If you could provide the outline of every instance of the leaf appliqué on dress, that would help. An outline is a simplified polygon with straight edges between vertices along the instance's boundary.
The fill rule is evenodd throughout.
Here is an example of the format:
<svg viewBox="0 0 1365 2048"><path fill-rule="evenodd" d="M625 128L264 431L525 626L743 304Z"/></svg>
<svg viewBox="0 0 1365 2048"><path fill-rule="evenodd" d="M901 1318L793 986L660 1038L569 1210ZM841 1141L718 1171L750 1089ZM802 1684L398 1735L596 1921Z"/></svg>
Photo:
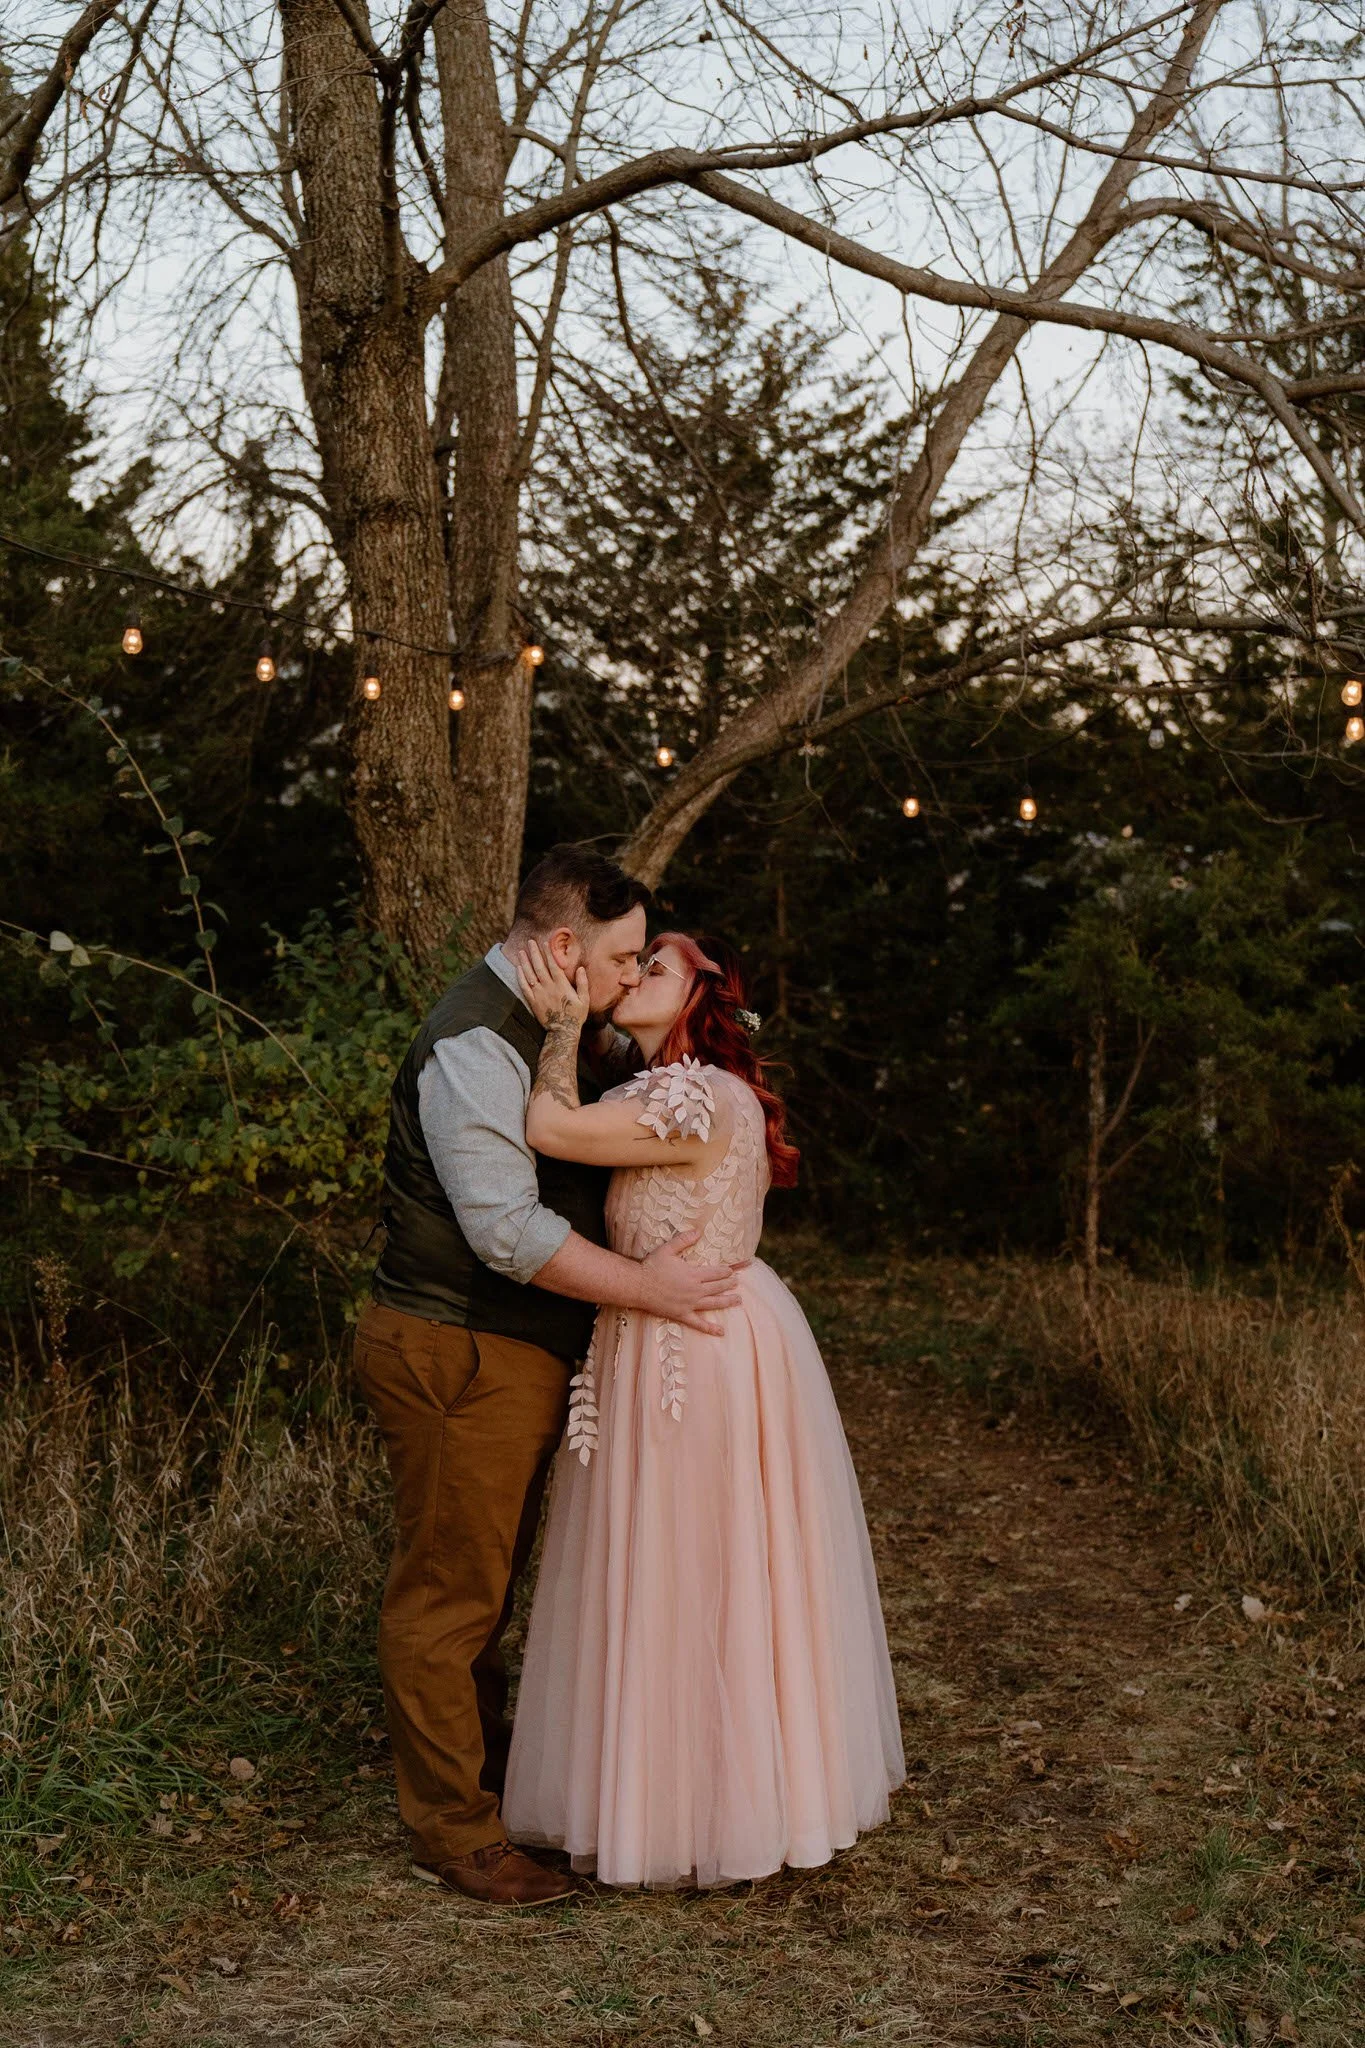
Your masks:
<svg viewBox="0 0 1365 2048"><path fill-rule="evenodd" d="M704 1142L710 1138L715 1102L710 1077L699 1061L685 1054L681 1061L664 1067L641 1071L621 1090L622 1097L643 1096L643 1109L636 1122L651 1131L660 1139L697 1136Z"/></svg>
<svg viewBox="0 0 1365 2048"><path fill-rule="evenodd" d="M685 1155L676 1163L616 1169L606 1204L611 1246L629 1257L642 1258L685 1230L701 1229L700 1242L684 1255L699 1264L741 1260L753 1256L759 1240L768 1175L763 1112L751 1090L735 1076L688 1059L669 1067L644 1071L611 1091L608 1099L643 1098L645 1113L638 1120L658 1136L697 1136L710 1143L729 1127L722 1157L693 1163ZM664 1415L680 1423L688 1398L686 1337L680 1323L645 1315L653 1330L652 1352L659 1368L658 1401ZM604 1371L604 1353L599 1348L592 1362L597 1375ZM617 1318L618 1339L628 1319ZM595 1404L597 1380L588 1383Z"/></svg>
<svg viewBox="0 0 1365 2048"><path fill-rule="evenodd" d="M578 1456L580 1463L586 1467L597 1447L599 1419L597 1399L596 1358L602 1319L599 1315L580 1371L571 1378L566 1440L569 1449Z"/></svg>
<svg viewBox="0 0 1365 2048"><path fill-rule="evenodd" d="M681 1421L687 1396L686 1357L681 1326L676 1321L660 1320L655 1325L662 1384L661 1405L676 1423Z"/></svg>

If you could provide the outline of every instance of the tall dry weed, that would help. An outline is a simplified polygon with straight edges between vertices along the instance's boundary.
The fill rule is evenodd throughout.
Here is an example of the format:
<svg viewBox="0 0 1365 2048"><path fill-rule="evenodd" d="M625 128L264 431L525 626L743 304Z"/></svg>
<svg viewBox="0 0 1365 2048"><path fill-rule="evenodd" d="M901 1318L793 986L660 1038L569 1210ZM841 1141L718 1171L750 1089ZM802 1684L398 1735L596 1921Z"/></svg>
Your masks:
<svg viewBox="0 0 1365 2048"><path fill-rule="evenodd" d="M1145 1279L1112 1269L1087 1296L1074 1269L1018 1268L1003 1295L1014 1339L1022 1338L1042 1375L1092 1385L1119 1409L1149 1467L1195 1491L1211 1509L1234 1556L1246 1566L1286 1573L1324 1597L1357 1597L1365 1587L1365 1315L1357 1298L1292 1302L1197 1286L1187 1279Z"/></svg>
<svg viewBox="0 0 1365 2048"><path fill-rule="evenodd" d="M194 1722L245 1720L263 1695L248 1682L269 1671L286 1636L314 1639L317 1669L331 1663L338 1693L347 1691L344 1660L367 1672L373 1607L383 1575L388 1513L377 1444L335 1386L305 1427L287 1428L272 1410L260 1361L248 1364L228 1406L189 1414L169 1391L137 1385L127 1374L98 1388L17 1383L0 1412L0 1800L11 1832L32 1814L140 1804L135 1769L119 1764L121 1748L144 1758L193 1735ZM318 1711L341 1715L346 1702L323 1687Z"/></svg>

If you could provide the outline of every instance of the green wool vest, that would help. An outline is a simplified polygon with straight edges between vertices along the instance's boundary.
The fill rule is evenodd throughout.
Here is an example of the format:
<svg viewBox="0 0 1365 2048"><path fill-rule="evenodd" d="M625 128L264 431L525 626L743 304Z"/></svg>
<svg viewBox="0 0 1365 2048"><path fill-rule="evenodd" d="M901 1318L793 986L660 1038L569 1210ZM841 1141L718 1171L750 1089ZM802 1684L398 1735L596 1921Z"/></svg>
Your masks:
<svg viewBox="0 0 1365 2048"><path fill-rule="evenodd" d="M508 1279L483 1263L468 1244L434 1168L420 1122L418 1078L439 1040L485 1026L503 1038L535 1073L545 1031L484 962L446 989L427 1017L402 1063L391 1092L391 1119L384 1166L384 1223L388 1237L371 1286L380 1305L429 1320L455 1324L532 1343L570 1360L580 1357L588 1347L595 1307ZM605 1244L604 1202L608 1176L606 1170L535 1155L540 1200L591 1242ZM597 1091L581 1084L586 1100Z"/></svg>

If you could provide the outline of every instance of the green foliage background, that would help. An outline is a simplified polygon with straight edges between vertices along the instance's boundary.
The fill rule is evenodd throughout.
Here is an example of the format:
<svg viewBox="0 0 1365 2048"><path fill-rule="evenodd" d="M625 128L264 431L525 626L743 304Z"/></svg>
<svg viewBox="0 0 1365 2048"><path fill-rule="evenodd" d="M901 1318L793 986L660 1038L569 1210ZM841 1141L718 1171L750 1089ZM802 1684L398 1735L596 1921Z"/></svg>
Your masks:
<svg viewBox="0 0 1365 2048"><path fill-rule="evenodd" d="M748 954L765 1050L781 1063L805 1170L800 1191L773 1205L859 1247L1058 1249L1074 1237L1093 1019L1105 1017L1113 1094L1151 1034L1105 1199L1104 1242L1133 1258L1219 1265L1321 1253L1330 1188L1363 1148L1361 880L1352 773L1293 760L1273 724L1285 665L1275 646L1229 643L1218 653L1219 711L1198 730L1149 697L1159 748L1131 710L1129 656L1079 655L1050 696L990 682L877 719L744 774L697 826L659 893L661 921L726 931ZM148 651L131 662L118 649L130 592L0 547L0 784L6 1034L0 1121L6 1172L0 1295L17 1355L50 1346L52 1315L33 1282L35 1256L55 1254L75 1280L70 1340L93 1354L113 1343L184 1370L268 1337L287 1391L291 1358L335 1337L365 1284L389 1082L416 1020L462 949L422 977L356 919L357 878L340 803L344 668L324 588L291 562L263 480L242 492L232 567L214 582L193 562L168 565L185 581L308 615L310 631L276 635L277 682L254 682L257 621L169 595L139 599ZM676 343L634 335L557 415L530 511L531 599L549 658L539 677L527 861L564 836L613 844L652 799L660 740L686 754L796 656L814 620L853 577L911 422L883 414L871 379L834 366L828 337L804 319L765 325L742 286L718 270L671 307ZM151 457L103 493L86 487L94 433L54 348L42 284L12 250L0 279L0 440L7 532L42 548L148 567L131 520L154 475ZM930 671L977 644L991 597L970 554L942 546L838 690ZM1026 780L1041 805L1036 826L1016 817Z"/></svg>

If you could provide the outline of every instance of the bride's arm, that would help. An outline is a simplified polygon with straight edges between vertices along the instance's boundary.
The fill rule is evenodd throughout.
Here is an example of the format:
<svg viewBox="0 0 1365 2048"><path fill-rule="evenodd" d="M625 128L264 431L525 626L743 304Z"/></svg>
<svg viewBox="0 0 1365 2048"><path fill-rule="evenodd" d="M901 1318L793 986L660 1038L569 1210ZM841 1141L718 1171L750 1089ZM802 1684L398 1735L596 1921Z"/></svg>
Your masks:
<svg viewBox="0 0 1365 2048"><path fill-rule="evenodd" d="M639 1098L584 1105L579 1100L577 1078L580 1037L587 1014L586 977L580 968L573 986L553 962L538 954L535 960L518 961L518 973L527 1002L547 1030L527 1107L527 1138L533 1149L545 1155L603 1166L663 1164L684 1166L704 1157L708 1149L709 1115L687 1116L688 1129L663 1138L657 1134L657 1114L642 1115Z"/></svg>

